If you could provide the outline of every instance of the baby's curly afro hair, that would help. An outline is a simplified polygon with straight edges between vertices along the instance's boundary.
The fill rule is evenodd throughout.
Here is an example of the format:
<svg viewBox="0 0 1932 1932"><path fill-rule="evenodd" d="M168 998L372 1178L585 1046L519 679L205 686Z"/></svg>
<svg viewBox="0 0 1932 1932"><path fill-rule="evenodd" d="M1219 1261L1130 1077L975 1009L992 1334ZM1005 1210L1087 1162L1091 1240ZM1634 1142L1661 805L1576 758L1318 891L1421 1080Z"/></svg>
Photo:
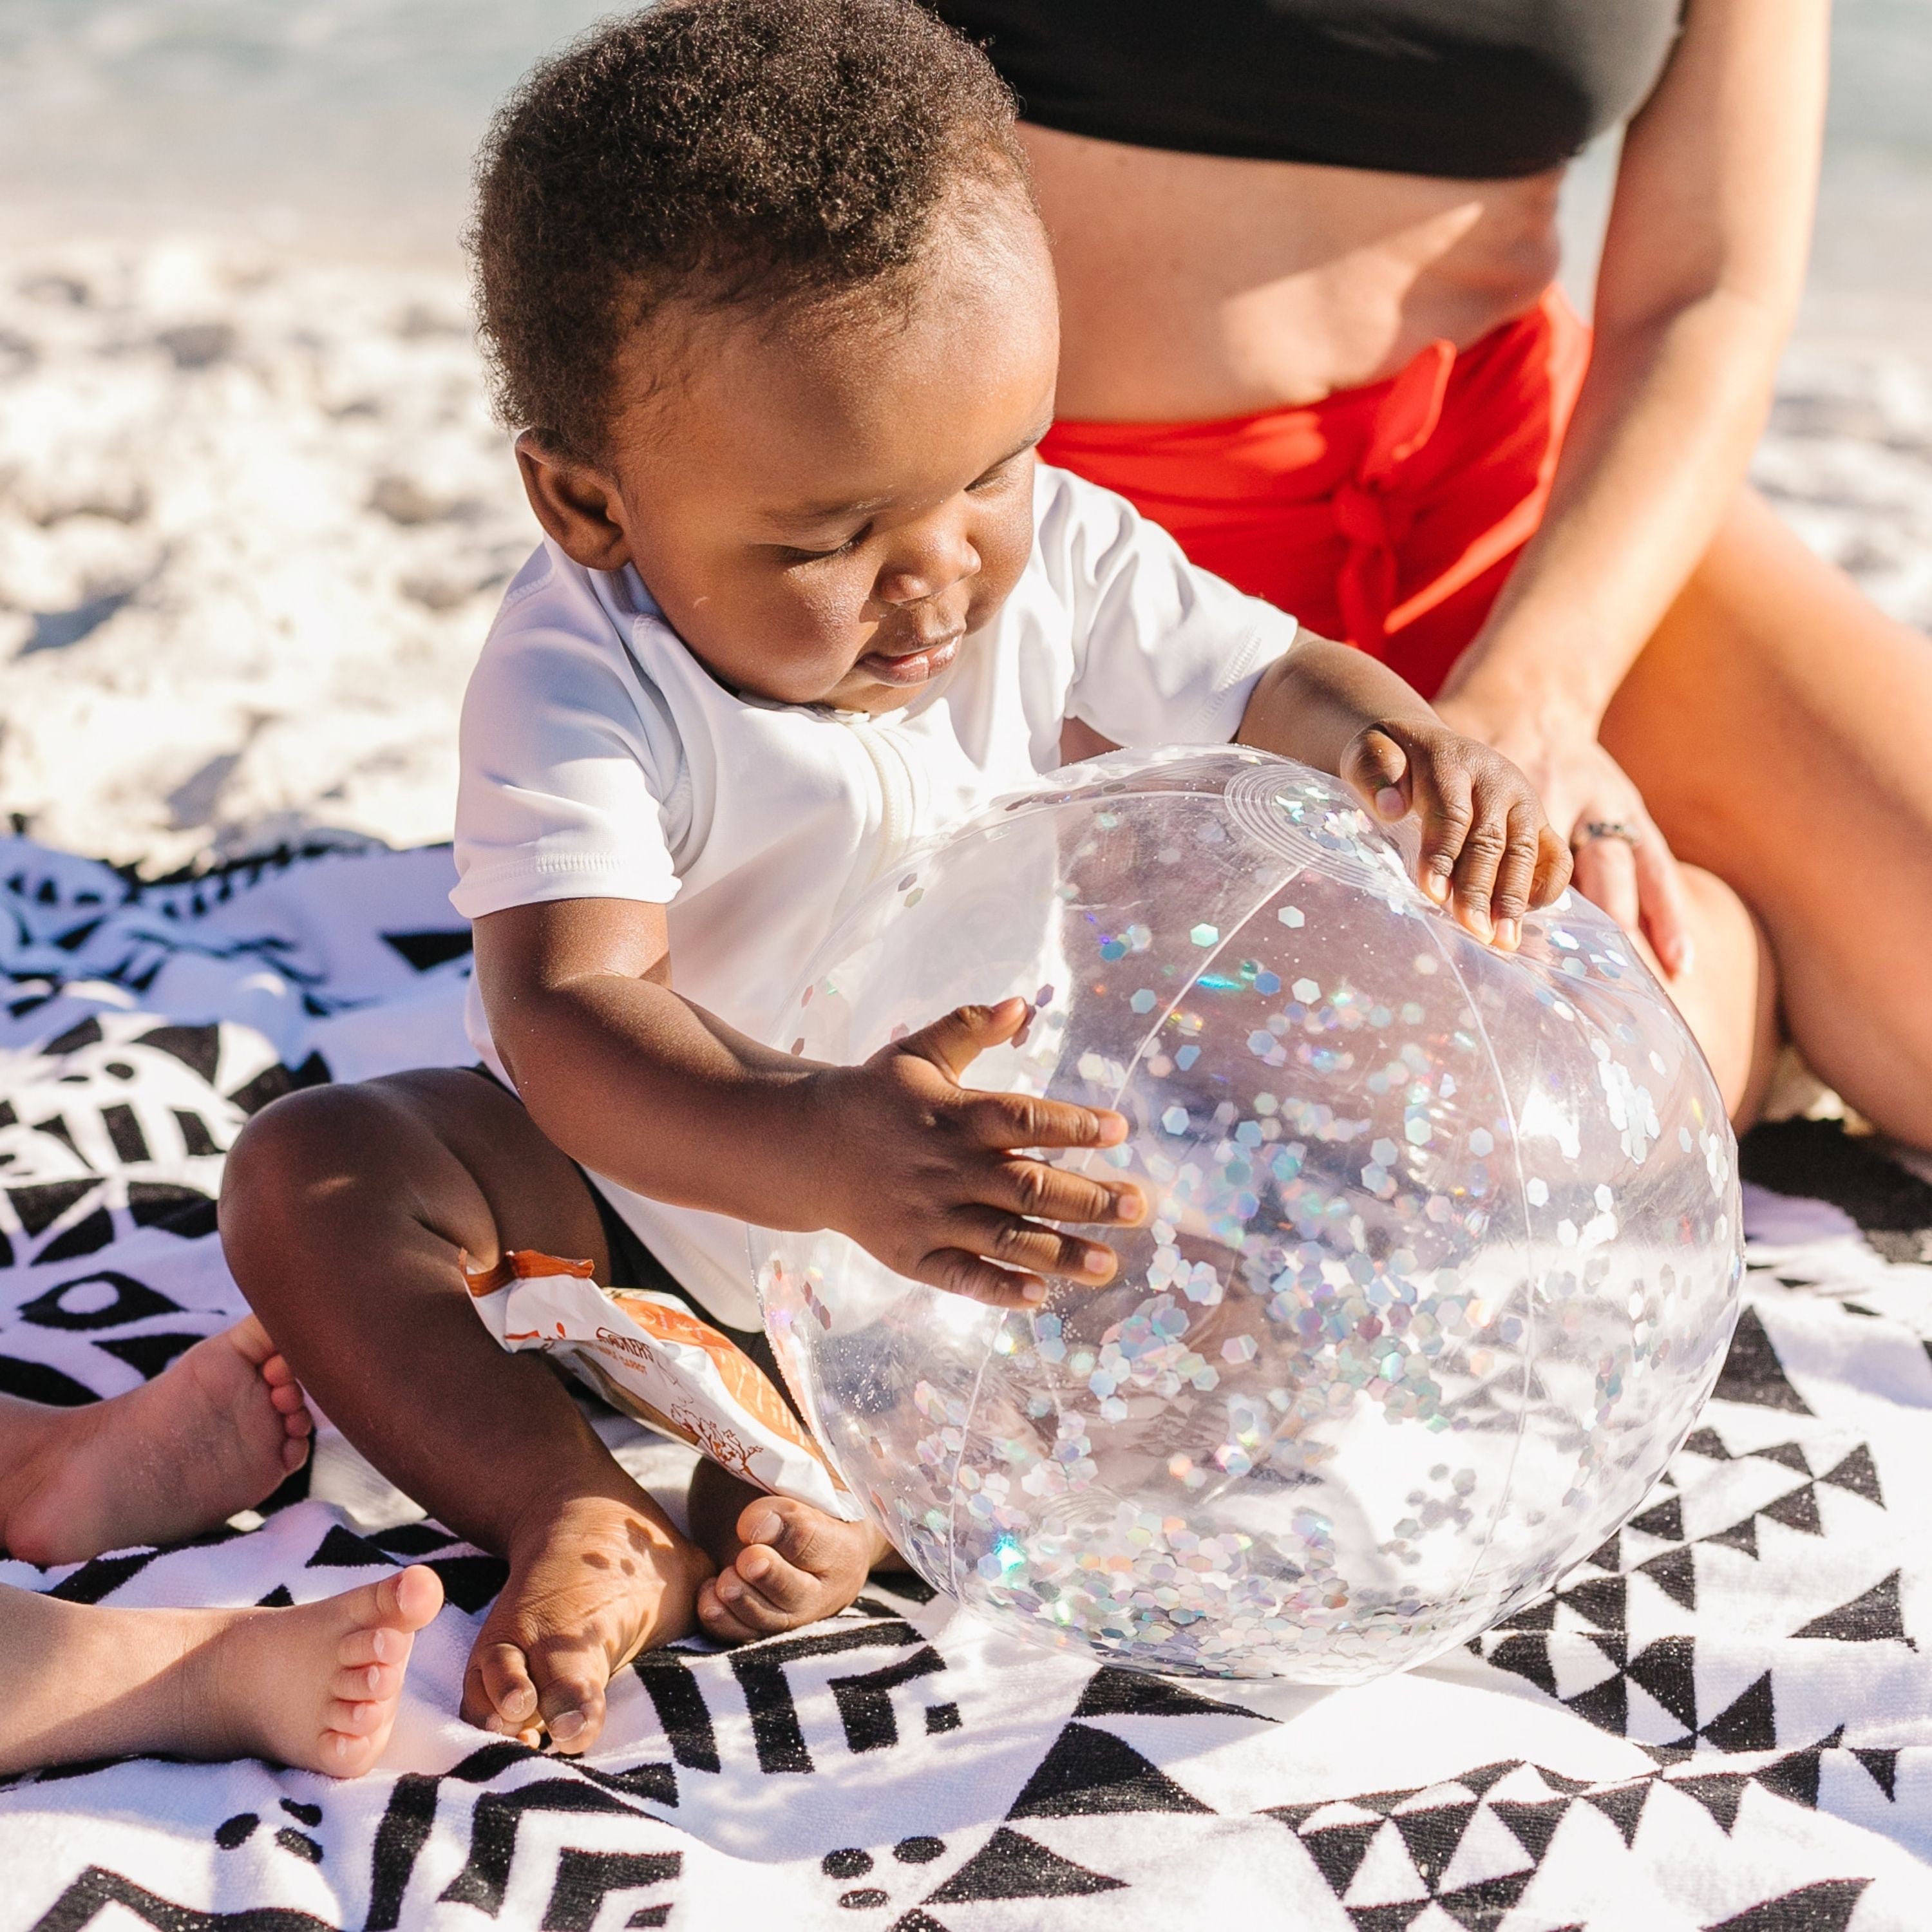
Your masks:
<svg viewBox="0 0 1932 1932"><path fill-rule="evenodd" d="M475 218L469 236L481 331L499 416L566 457L595 463L604 455L611 374L619 344L668 298L770 309L874 292L901 298L950 189L963 178L1030 190L1011 96L980 52L911 0L664 0L645 10L605 22L527 76L496 114L478 158Z"/></svg>

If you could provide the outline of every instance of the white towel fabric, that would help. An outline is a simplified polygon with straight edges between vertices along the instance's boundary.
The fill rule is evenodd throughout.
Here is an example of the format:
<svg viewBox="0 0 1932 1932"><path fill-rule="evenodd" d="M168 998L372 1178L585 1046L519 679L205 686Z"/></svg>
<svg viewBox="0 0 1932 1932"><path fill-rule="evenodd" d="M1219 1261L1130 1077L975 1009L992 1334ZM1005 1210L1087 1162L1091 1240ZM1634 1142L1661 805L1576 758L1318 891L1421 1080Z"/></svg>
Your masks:
<svg viewBox="0 0 1932 1932"><path fill-rule="evenodd" d="M502 1567L399 1507L337 1443L265 1508L260 1526L170 1552L133 1551L52 1571L0 1562L0 1581L115 1605L308 1601L417 1558L440 1570L451 1604L418 1644L404 1713L384 1764L352 1784L248 1762L203 1766L144 1759L40 1774L0 1786L0 1932L147 1925L172 1932L349 1932L349 1928L860 1928L868 1932L1126 1932L1200 1926L1344 1932L1871 1932L1924 1926L1932 1822L1932 1521L1931 1190L1821 1128L1779 1129L1768 1157L1786 1193L1831 1193L1840 1204L1756 1194L1749 1303L1718 1396L1645 1509L1558 1593L1437 1667L1345 1693L1174 1684L1024 1648L945 1606L874 1588L840 1618L730 1653L687 1644L620 1672L601 1748L584 1762L540 1756L454 1719L463 1658ZM126 1389L242 1311L211 1230L221 1156L248 1112L292 1084L468 1058L460 1022L467 940L446 909L447 852L283 854L196 881L138 888L110 869L16 840L0 845L0 1390L69 1403Z"/></svg>

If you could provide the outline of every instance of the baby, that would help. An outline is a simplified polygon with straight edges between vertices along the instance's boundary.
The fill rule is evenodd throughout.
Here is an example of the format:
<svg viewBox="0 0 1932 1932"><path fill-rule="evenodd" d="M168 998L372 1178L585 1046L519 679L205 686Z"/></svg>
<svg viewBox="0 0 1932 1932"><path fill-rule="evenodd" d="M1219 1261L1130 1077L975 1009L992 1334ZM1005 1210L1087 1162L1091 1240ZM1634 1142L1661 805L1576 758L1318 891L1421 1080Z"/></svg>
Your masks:
<svg viewBox="0 0 1932 1932"><path fill-rule="evenodd" d="M857 1066L813 1064L767 1046L800 966L854 896L916 842L1055 766L1069 718L1123 745L1240 740L1340 773L1385 820L1418 815L1423 884L1481 938L1514 946L1522 911L1561 891L1568 860L1517 770L1451 730L1390 671L1200 572L1123 501L1035 460L1053 411L1058 340L1053 271L1005 92L980 54L907 0L672 0L604 26L530 76L499 116L482 158L473 245L483 335L544 544L508 590L465 703L454 903L476 922L471 1034L483 1065L300 1093L257 1115L231 1157L221 1230L237 1279L324 1409L388 1477L511 1567L471 1656L463 1708L472 1722L580 1752L598 1736L608 1676L640 1648L698 1629L728 1642L783 1630L842 1607L885 1551L873 1533L700 1470L687 1539L616 1464L540 1360L500 1351L470 1308L461 1271L522 1247L592 1260L600 1281L674 1289L766 1362L744 1228L838 1228L907 1276L1009 1307L1107 1282L1116 1263L1100 1234L1147 1211L1137 1189L1068 1173L1043 1155L1120 1141L1119 1115L968 1087L971 1060L1024 1023L1023 1004L959 1008Z"/></svg>

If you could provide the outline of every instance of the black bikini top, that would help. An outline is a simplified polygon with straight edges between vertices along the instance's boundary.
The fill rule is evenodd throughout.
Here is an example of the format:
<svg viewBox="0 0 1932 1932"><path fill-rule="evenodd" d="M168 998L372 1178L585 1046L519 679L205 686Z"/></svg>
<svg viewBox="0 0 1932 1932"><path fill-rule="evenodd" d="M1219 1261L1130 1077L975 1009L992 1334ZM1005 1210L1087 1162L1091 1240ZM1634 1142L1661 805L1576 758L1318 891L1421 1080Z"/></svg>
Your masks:
<svg viewBox="0 0 1932 1932"><path fill-rule="evenodd" d="M979 42L1020 98L1024 118L1048 128L1133 146L1468 179L1528 176L1558 166L1643 101L1660 73L1678 28L1680 0L933 0L938 14Z"/></svg>

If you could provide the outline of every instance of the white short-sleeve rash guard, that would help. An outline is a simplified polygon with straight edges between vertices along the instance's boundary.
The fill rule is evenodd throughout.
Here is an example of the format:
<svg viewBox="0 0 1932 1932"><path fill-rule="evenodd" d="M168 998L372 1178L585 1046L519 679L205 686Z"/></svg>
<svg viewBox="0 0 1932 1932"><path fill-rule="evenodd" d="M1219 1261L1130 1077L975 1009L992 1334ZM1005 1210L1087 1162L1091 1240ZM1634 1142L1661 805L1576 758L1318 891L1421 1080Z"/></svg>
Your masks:
<svg viewBox="0 0 1932 1932"><path fill-rule="evenodd" d="M1115 495L1042 465L1035 482L1036 544L1018 584L993 620L967 637L953 664L902 709L877 717L739 698L718 683L668 627L635 572L592 572L546 543L512 582L472 676L463 708L454 906L472 920L519 904L591 896L664 904L677 988L745 1034L770 1040L799 970L854 898L914 845L1058 765L1060 724L1070 715L1124 746L1228 742L1262 671L1294 642L1295 620L1190 565L1170 537ZM596 1186L650 1249L716 1319L742 1328L760 1324L742 1223L652 1200L596 1174ZM506 1078L473 982L466 1016L470 1037L485 1064Z"/></svg>

